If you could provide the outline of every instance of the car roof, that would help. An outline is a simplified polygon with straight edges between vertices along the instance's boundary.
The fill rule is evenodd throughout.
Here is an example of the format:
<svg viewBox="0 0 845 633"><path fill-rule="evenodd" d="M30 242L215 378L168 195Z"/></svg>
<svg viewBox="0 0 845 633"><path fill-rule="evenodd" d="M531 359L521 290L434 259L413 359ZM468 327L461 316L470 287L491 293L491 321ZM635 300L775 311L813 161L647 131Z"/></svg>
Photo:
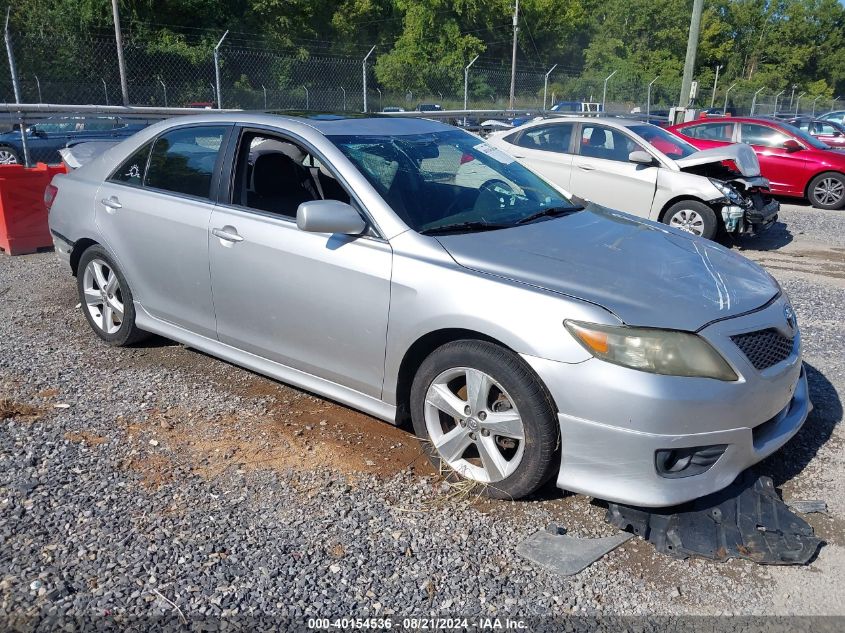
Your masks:
<svg viewBox="0 0 845 633"><path fill-rule="evenodd" d="M692 125L709 123L720 124L736 122L743 123L766 123L780 125L784 125L786 120L773 117L764 117L723 117L711 119L697 119L680 123L670 127L687 127Z"/></svg>
<svg viewBox="0 0 845 633"><path fill-rule="evenodd" d="M177 125L181 123L238 123L258 125L278 125L287 122L295 122L309 126L326 136L352 135L373 136L398 135L410 135L455 130L452 126L434 120L421 117L398 117L371 115L363 115L302 112L272 112L268 113L251 111L223 112L207 111L171 119L167 122Z"/></svg>
<svg viewBox="0 0 845 633"><path fill-rule="evenodd" d="M562 117L550 117L532 121L519 127L527 128L542 124L547 124L551 122L570 122L589 123L594 124L598 123L608 125L612 127L627 127L645 125L647 122L641 120L624 118L587 116L582 117L564 116Z"/></svg>

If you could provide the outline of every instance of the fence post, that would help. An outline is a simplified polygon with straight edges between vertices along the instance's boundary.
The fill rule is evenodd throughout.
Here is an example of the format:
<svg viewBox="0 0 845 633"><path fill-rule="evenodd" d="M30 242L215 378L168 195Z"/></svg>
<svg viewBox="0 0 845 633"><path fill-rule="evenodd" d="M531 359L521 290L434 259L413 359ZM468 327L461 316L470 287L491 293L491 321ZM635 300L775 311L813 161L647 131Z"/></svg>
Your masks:
<svg viewBox="0 0 845 633"><path fill-rule="evenodd" d="M221 79L219 63L219 49L229 32L227 29L214 48L213 54L214 60L216 83L217 109L222 109Z"/></svg>
<svg viewBox="0 0 845 633"><path fill-rule="evenodd" d="M164 103L165 107L168 107L167 91L165 82L160 78L159 77L159 82L162 86L163 87L164 99Z"/></svg>
<svg viewBox="0 0 845 633"><path fill-rule="evenodd" d="M781 91L775 96L774 107L773 115L776 115L778 110L777 109L778 100L780 96L781 95L787 90L785 89Z"/></svg>
<svg viewBox="0 0 845 633"><path fill-rule="evenodd" d="M477 54L471 61L464 69L464 110L468 110L468 73L470 68L475 62L479 57ZM464 126L468 125L467 124L467 120L465 115L464 120Z"/></svg>
<svg viewBox="0 0 845 633"><path fill-rule="evenodd" d="M42 95L41 90L40 81L37 75L34 75L35 80L36 82L38 97L39 103L43 103Z"/></svg>
<svg viewBox="0 0 845 633"><path fill-rule="evenodd" d="M129 106L129 101L128 87L123 47L122 35L120 23L118 0L112 0L112 7L117 51L122 97L124 106Z"/></svg>
<svg viewBox="0 0 845 633"><path fill-rule="evenodd" d="M111 105L109 103L107 84L104 78L102 76L101 79L104 89L105 101L105 105L107 106Z"/></svg>
<svg viewBox="0 0 845 633"><path fill-rule="evenodd" d="M817 96L813 101L812 109L812 113L811 116L814 117L815 117L816 105L817 101L821 98L821 96Z"/></svg>
<svg viewBox="0 0 845 633"><path fill-rule="evenodd" d="M544 87L543 106L543 110L546 111L547 98L547 94L548 82L550 74L554 71L558 64L554 64L545 75L544 80Z"/></svg>
<svg viewBox="0 0 845 633"><path fill-rule="evenodd" d="M304 92L305 90L306 102L305 109L308 110L309 108L309 92L307 87L303 86Z"/></svg>
<svg viewBox="0 0 845 633"><path fill-rule="evenodd" d="M371 54L372 54L376 47L374 44L367 54L363 59L362 64L362 70L363 102L363 111L365 114L368 110L367 105L367 61Z"/></svg>
<svg viewBox="0 0 845 633"><path fill-rule="evenodd" d="M4 36L14 94L16 103L21 104L21 96L17 73L14 58L11 34L9 25L11 6L7 8ZM30 166L30 158L26 126L23 115L19 113L19 126L21 135L24 164L25 168Z"/></svg>
<svg viewBox="0 0 845 633"><path fill-rule="evenodd" d="M729 94L737 84L737 82L734 82L728 89L725 94L725 100L724 104L723 113L727 114L728 102L728 98Z"/></svg>
<svg viewBox="0 0 845 633"><path fill-rule="evenodd" d="M806 92L801 92L798 97L796 102L795 111L795 116L798 116L800 101L803 96L806 95Z"/></svg>
<svg viewBox="0 0 845 633"><path fill-rule="evenodd" d="M382 92L380 88L377 87L376 89L379 95L379 102L378 109L382 111L383 105Z"/></svg>
<svg viewBox="0 0 845 633"><path fill-rule="evenodd" d="M766 87L762 87L755 92L753 96L750 113L753 117L756 106L756 102L758 94L763 91Z"/></svg>
<svg viewBox="0 0 845 633"><path fill-rule="evenodd" d="M267 92L266 88L262 83L261 86L263 91L264 101L264 110L267 110Z"/></svg>
<svg viewBox="0 0 845 633"><path fill-rule="evenodd" d="M660 76L659 75L653 79L648 85L647 94L646 121L649 122L650 115L651 95L652 85L658 80Z"/></svg>
<svg viewBox="0 0 845 633"><path fill-rule="evenodd" d="M710 104L711 110L714 106L715 98L720 70L723 66L719 63L716 67L715 79L711 99L711 106Z"/></svg>
<svg viewBox="0 0 845 633"><path fill-rule="evenodd" d="M606 100L607 86L608 82L619 70L614 70L604 81L602 101L602 112L606 113L606 105L605 107Z"/></svg>
<svg viewBox="0 0 845 633"><path fill-rule="evenodd" d="M346 112L346 92L345 87L341 86L341 90L343 95L342 110L342 111Z"/></svg>

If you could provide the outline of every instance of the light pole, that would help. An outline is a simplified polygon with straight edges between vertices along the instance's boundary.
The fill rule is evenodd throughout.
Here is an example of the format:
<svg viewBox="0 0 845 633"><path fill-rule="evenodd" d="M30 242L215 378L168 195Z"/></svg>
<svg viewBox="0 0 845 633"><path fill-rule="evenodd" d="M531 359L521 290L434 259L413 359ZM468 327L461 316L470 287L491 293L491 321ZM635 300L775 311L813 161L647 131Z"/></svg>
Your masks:
<svg viewBox="0 0 845 633"><path fill-rule="evenodd" d="M647 104L646 111L647 123L650 116L651 94L652 87L655 82L659 79L659 75L653 79L648 85L647 92Z"/></svg>
<svg viewBox="0 0 845 633"><path fill-rule="evenodd" d="M214 48L213 55L215 69L216 85L217 108L222 110L221 79L219 61L219 49L229 32L227 29Z"/></svg>
<svg viewBox="0 0 845 633"><path fill-rule="evenodd" d="M544 80L544 87L543 106L543 110L546 110L547 104L547 95L548 83L550 75L554 70L558 64L554 64L545 75Z"/></svg>
<svg viewBox="0 0 845 633"><path fill-rule="evenodd" d="M750 114L753 116L756 106L756 102L758 94L763 91L765 87L759 89L754 93L751 106Z"/></svg>
<svg viewBox="0 0 845 633"><path fill-rule="evenodd" d="M43 103L41 90L40 81L37 75L34 75L37 87L37 88L39 103Z"/></svg>
<svg viewBox="0 0 845 633"><path fill-rule="evenodd" d="M367 105L367 61L371 54L372 54L376 47L374 44L369 51L363 59L362 64L362 76L363 98L363 111L365 114L368 110Z"/></svg>
<svg viewBox="0 0 845 633"><path fill-rule="evenodd" d="M801 92L798 96L796 101L795 110L795 116L797 116L799 111L800 101L803 96L806 95L806 92Z"/></svg>
<svg viewBox="0 0 845 633"><path fill-rule="evenodd" d="M602 112L606 112L606 106L605 108L606 101L606 97L608 81L619 71L615 69L609 76L605 78L604 83L603 89L602 104Z"/></svg>
<svg viewBox="0 0 845 633"><path fill-rule="evenodd" d="M165 82L160 78L159 77L159 82L162 86L163 88L164 100L164 107L168 107L167 91Z"/></svg>
<svg viewBox="0 0 845 633"><path fill-rule="evenodd" d="M716 70L714 84L711 99L711 109L714 107L715 97L718 81L720 69L724 66L720 64L716 66Z"/></svg>
<svg viewBox="0 0 845 633"><path fill-rule="evenodd" d="M476 62L480 55L476 55L469 63L464 70L464 110L468 110L468 75L470 67ZM466 116L465 121L464 125L466 125Z"/></svg>
<svg viewBox="0 0 845 633"><path fill-rule="evenodd" d="M820 96L818 96L813 100L812 105L812 112L811 116L815 117L816 105L817 101L822 97Z"/></svg>
<svg viewBox="0 0 845 633"><path fill-rule="evenodd" d="M787 90L785 89L781 91L775 96L773 115L777 115L778 110L777 109L778 100L780 96L781 95Z"/></svg>
<svg viewBox="0 0 845 633"><path fill-rule="evenodd" d="M737 84L735 81L728 89L725 94L725 99L724 103L723 114L727 114L728 102L728 98L729 94Z"/></svg>

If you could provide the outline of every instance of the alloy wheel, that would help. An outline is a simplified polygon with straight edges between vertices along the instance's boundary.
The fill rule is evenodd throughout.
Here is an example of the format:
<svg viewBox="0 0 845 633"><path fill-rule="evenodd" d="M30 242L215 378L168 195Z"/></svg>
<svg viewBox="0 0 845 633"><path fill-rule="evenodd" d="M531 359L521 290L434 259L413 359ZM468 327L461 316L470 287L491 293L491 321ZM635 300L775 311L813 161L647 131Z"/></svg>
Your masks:
<svg viewBox="0 0 845 633"><path fill-rule="evenodd" d="M703 235L704 225L704 220L700 214L696 211L691 209L681 209L674 214L670 220L669 225L673 227L693 234L699 236Z"/></svg>
<svg viewBox="0 0 845 633"><path fill-rule="evenodd" d="M518 467L524 455L525 428L521 417L510 396L489 374L473 368L459 367L444 371L433 380L426 393L424 418L429 438L440 457L452 469L465 478L485 483L493 483L507 479Z"/></svg>
<svg viewBox="0 0 845 633"><path fill-rule="evenodd" d="M0 150L0 164L3 164L7 165L12 164L17 164L18 160L15 154L8 150Z"/></svg>
<svg viewBox="0 0 845 633"><path fill-rule="evenodd" d="M845 193L845 185L837 178L829 177L822 180L814 187L813 194L816 200L821 204L829 206L834 205L840 201Z"/></svg>
<svg viewBox="0 0 845 633"><path fill-rule="evenodd" d="M119 280L113 269L104 261L100 259L92 259L85 268L83 279L83 288L85 304L94 324L102 331L108 334L114 334L119 330L123 322L124 314L124 307Z"/></svg>

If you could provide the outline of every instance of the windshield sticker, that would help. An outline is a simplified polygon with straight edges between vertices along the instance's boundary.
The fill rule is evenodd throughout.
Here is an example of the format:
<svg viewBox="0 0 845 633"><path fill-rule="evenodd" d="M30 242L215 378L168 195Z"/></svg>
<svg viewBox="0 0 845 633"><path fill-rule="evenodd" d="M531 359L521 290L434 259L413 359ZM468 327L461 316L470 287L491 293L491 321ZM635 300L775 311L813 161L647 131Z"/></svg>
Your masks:
<svg viewBox="0 0 845 633"><path fill-rule="evenodd" d="M512 163L516 160L503 151L491 146L483 142L474 146L475 149L501 163L506 165Z"/></svg>

